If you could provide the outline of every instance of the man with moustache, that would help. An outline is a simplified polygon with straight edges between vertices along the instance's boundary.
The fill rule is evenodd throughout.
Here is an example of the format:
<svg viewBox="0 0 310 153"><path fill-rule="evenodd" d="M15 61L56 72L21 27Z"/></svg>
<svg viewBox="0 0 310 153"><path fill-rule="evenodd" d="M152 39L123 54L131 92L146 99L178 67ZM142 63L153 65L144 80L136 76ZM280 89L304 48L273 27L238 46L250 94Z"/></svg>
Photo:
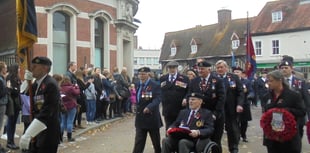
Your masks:
<svg viewBox="0 0 310 153"><path fill-rule="evenodd" d="M214 75L211 71L211 64L205 61L200 61L202 62L197 63L197 65L199 76L192 80L189 86L188 92L189 94L195 92L195 93L199 93L203 95L203 103L201 107L204 108L209 109L212 113L212 114L214 121L214 131L211 137L211 140L217 143L220 148L220 152L222 152L221 141L223 133L224 127L224 111L225 93L223 83L221 79Z"/></svg>

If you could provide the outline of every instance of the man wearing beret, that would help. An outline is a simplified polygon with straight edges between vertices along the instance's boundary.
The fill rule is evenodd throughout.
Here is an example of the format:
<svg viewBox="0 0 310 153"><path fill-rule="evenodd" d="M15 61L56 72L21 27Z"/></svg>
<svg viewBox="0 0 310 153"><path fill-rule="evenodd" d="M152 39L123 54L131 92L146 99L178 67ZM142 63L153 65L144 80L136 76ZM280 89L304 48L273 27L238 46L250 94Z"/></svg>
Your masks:
<svg viewBox="0 0 310 153"><path fill-rule="evenodd" d="M137 95L136 96L137 100L136 107L137 110L135 120L135 126L136 130L135 141L133 151L133 153L143 153L146 141L147 136L148 132L151 138L154 150L154 153L161 153L160 140L160 128L163 125L161 119L159 108L160 100L161 102L160 88L159 84L154 81L150 78L150 67L143 67L138 70L139 83L136 86Z"/></svg>
<svg viewBox="0 0 310 153"><path fill-rule="evenodd" d="M238 153L238 146L240 138L240 130L238 124L238 119L239 115L243 110L244 97L243 86L238 76L234 74L228 72L228 65L225 60L220 60L215 63L217 76L221 78L222 78L225 90L225 94L226 96L224 109L225 107L225 128L227 132L228 144L228 148L230 153Z"/></svg>
<svg viewBox="0 0 310 153"><path fill-rule="evenodd" d="M248 126L248 121L252 120L251 111L251 100L253 100L254 96L254 90L253 90L251 81L248 79L242 68L238 67L233 67L232 69L233 73L237 75L239 77L243 87L244 96L243 111L240 115L239 121L240 135L241 137L243 142L248 142L246 133Z"/></svg>
<svg viewBox="0 0 310 153"><path fill-rule="evenodd" d="M192 80L189 86L188 93L193 93L191 92L199 93L203 95L203 103L201 107L204 108L209 109L212 113L212 115L214 119L214 131L212 137L211 135L211 140L217 143L220 148L220 152L222 152L221 143L224 127L224 107L225 93L223 84L221 79L214 75L215 74L211 72L211 64L205 61L200 61L202 62L197 63L199 76Z"/></svg>
<svg viewBox="0 0 310 153"><path fill-rule="evenodd" d="M167 63L167 65L168 73L160 78L161 91L162 95L161 97L162 99L162 112L164 117L166 129L175 121L178 115L179 111L185 107L186 105L186 96L188 88L189 82L189 81L188 77L179 73L178 72L178 62L174 61L171 61Z"/></svg>
<svg viewBox="0 0 310 153"><path fill-rule="evenodd" d="M179 153L188 153L194 149L199 153L203 152L205 147L208 142L210 142L210 138L214 130L212 112L207 109L201 108L203 101L203 95L196 93L191 93L189 96L189 109L184 109L180 111L177 118L169 128L167 133L168 137L163 139L162 153L170 153L174 151L178 150ZM169 131L177 127L190 129L189 137L179 138L181 137L175 137L171 134L169 135Z"/></svg>
<svg viewBox="0 0 310 153"><path fill-rule="evenodd" d="M52 63L50 59L46 57L36 57L32 60L31 67L31 73L27 69L24 77L27 80L32 80L34 76L36 80L32 87L33 98L32 109L33 114L32 115L33 119L31 123L20 140L20 145L21 149L25 150L25 149L32 153L57 153L58 144L60 143L60 133L59 110L60 94L58 86L56 81L48 74L50 71Z"/></svg>
<svg viewBox="0 0 310 153"><path fill-rule="evenodd" d="M306 107L308 114L310 113L310 96L308 92L308 88L306 83L305 80L304 80L293 75L293 62L289 60L282 60L280 64L279 63L279 68L284 76L286 80L289 85L290 89L291 89L299 93L302 98L303 102ZM299 125L299 133L302 138L303 135L303 127L305 124L305 117L303 117L298 119Z"/></svg>

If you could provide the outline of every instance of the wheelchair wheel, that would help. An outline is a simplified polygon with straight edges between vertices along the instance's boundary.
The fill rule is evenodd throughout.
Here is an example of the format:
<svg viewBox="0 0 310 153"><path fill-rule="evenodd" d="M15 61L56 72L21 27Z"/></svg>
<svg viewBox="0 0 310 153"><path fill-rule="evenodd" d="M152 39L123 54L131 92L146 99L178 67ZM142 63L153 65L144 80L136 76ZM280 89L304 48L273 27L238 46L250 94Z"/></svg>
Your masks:
<svg viewBox="0 0 310 153"><path fill-rule="evenodd" d="M217 143L210 141L206 146L203 153L220 153L220 150L217 144Z"/></svg>

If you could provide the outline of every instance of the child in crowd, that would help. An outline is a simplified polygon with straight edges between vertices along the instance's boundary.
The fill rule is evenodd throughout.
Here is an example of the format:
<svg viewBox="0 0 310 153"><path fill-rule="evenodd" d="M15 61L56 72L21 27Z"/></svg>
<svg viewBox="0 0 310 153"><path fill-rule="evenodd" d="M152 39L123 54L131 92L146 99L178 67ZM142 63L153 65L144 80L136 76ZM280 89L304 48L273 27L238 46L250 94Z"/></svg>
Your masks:
<svg viewBox="0 0 310 153"><path fill-rule="evenodd" d="M86 123L87 125L94 124L95 124L95 120L96 106L96 92L94 84L93 85L94 77L92 76L87 76L86 79L86 81L90 83L89 87L86 90L85 88L86 102L86 118L87 122Z"/></svg>
<svg viewBox="0 0 310 153"><path fill-rule="evenodd" d="M129 88L131 96L130 95L131 107L131 111L134 113L136 113L136 93L135 84L131 84L130 88Z"/></svg>

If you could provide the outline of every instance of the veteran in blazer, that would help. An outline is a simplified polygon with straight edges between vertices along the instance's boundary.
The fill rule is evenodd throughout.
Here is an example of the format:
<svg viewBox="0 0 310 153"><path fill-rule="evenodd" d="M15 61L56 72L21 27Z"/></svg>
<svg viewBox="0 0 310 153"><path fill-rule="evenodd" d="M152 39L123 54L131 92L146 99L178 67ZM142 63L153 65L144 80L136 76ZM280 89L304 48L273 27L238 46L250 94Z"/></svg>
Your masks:
<svg viewBox="0 0 310 153"><path fill-rule="evenodd" d="M225 60L220 60L215 63L217 76L221 78L222 78L225 90L226 97L225 100L225 128L227 132L228 144L228 146L230 153L238 153L238 146L240 138L240 130L238 124L239 113L243 112L244 94L243 90L243 86L238 76L234 74L228 72L228 66Z"/></svg>
<svg viewBox="0 0 310 153"><path fill-rule="evenodd" d="M59 119L60 111L60 94L58 86L56 80L54 79L48 74L50 71L52 63L49 58L45 57L35 57L32 61L31 72L26 71L25 78L27 80L32 80L32 75L36 80L32 87L33 99L32 111L33 115L33 120L22 136L20 140L20 145L21 149L29 149L29 145L32 138L34 138L29 151L32 153L57 153L58 144L60 143L60 123Z"/></svg>
<svg viewBox="0 0 310 153"><path fill-rule="evenodd" d="M308 88L306 83L305 80L297 77L293 74L293 62L288 60L283 60L279 65L281 72L284 76L291 90L292 90L298 93L301 97L303 102L306 107L306 110L309 116L310 110L310 96L308 92ZM306 116L305 116L298 118L299 126L299 133L301 137L303 136L303 132L304 132L303 128L306 122ZM309 121L309 118L308 119Z"/></svg>
<svg viewBox="0 0 310 153"><path fill-rule="evenodd" d="M172 136L168 134L168 137L164 138L163 141L162 153L170 153L174 151L178 150L179 153L188 153L194 149L197 152L203 152L204 148L209 141L214 129L213 125L214 125L213 121L212 112L206 109L201 108L203 101L203 95L196 93L191 93L189 96L189 109L185 109L181 110L175 122L170 126L168 131L173 128L179 127L186 128L190 130L189 137L181 138L177 138Z"/></svg>
<svg viewBox="0 0 310 153"><path fill-rule="evenodd" d="M222 150L221 145L221 141L223 133L224 127L224 111L225 97L225 93L223 83L221 79L216 76L212 71L211 73L211 64L205 61L204 61L197 63L199 76L192 80L189 86L188 92L189 94L195 92L195 93L199 93L203 95L203 103L201 107L204 108L209 109L212 113L212 115L215 121L214 122L214 131L212 137L211 135L211 140L217 143L220 148L220 150Z"/></svg>
<svg viewBox="0 0 310 153"><path fill-rule="evenodd" d="M177 117L180 110L186 107L186 96L188 89L189 81L188 77L179 73L178 72L177 68L179 64L175 61L171 61L167 63L168 73L160 78L161 91L162 107L162 113L164 117L166 129L175 121Z"/></svg>
<svg viewBox="0 0 310 153"><path fill-rule="evenodd" d="M162 123L160 114L159 110L159 106L161 99L160 90L160 85L149 78L150 68L146 67L143 67L138 70L139 82L136 86L137 96L137 105L136 103L137 110L135 120L136 133L134 146L133 153L143 153L146 141L147 136L148 132L151 138L155 153L161 153L160 140L160 128L163 124Z"/></svg>

